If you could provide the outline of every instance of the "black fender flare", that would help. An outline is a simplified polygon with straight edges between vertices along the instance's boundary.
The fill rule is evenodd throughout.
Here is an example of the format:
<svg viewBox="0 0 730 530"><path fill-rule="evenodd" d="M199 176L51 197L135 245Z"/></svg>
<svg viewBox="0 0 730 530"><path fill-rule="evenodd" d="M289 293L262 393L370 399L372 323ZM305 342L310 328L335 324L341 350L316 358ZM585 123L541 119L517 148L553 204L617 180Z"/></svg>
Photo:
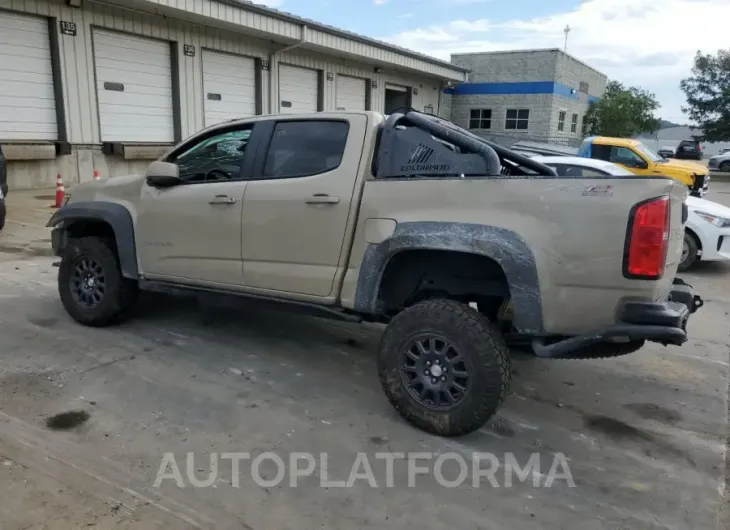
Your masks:
<svg viewBox="0 0 730 530"><path fill-rule="evenodd" d="M139 279L133 220L130 212L126 207L118 203L103 201L84 201L76 203L72 203L62 207L55 212L47 223L47 227L55 227L62 223L64 232L77 221L98 221L109 225L114 232L121 272L125 278Z"/></svg>
<svg viewBox="0 0 730 530"><path fill-rule="evenodd" d="M364 254L357 283L354 304L354 309L360 313L377 314L377 298L384 271L391 258L400 252L407 250L445 250L465 252L489 257L501 266L508 281L514 312L514 325L520 332L532 334L541 333L543 329L542 307L537 267L533 253L521 236L506 228L477 224L442 222L407 222L398 224L394 233L381 243L369 245Z"/></svg>

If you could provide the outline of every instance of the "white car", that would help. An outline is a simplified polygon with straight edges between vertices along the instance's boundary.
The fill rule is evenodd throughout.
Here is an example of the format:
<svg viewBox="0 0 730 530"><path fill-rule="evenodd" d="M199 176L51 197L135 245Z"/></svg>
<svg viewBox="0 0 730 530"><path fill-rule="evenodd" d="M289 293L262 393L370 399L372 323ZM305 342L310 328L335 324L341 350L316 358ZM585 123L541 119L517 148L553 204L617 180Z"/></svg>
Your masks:
<svg viewBox="0 0 730 530"><path fill-rule="evenodd" d="M717 261L730 260L730 208L717 203L695 197L689 197L686 201L689 211L686 227L682 259L678 270L684 271L699 261Z"/></svg>
<svg viewBox="0 0 730 530"><path fill-rule="evenodd" d="M568 156L548 156L536 155L529 158L542 163L556 170L558 176L573 177L619 176L635 176L634 174L623 167L613 163L597 159Z"/></svg>
<svg viewBox="0 0 730 530"><path fill-rule="evenodd" d="M699 261L717 261L730 260L730 208L704 199L690 196L686 201L688 212L682 256L678 271L685 271ZM533 156L532 159L554 168L560 176L572 177L611 176L626 176L634 174L614 163L599 160L576 157L550 156Z"/></svg>

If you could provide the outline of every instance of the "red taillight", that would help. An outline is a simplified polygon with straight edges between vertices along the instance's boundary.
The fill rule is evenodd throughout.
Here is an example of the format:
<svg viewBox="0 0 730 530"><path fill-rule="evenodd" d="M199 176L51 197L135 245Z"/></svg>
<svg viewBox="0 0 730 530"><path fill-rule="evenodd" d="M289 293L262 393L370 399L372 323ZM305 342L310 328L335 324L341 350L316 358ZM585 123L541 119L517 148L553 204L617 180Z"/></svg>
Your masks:
<svg viewBox="0 0 730 530"><path fill-rule="evenodd" d="M670 214L670 204L669 197L665 196L640 203L634 207L630 221L624 267L624 271L627 277L645 279L658 279L662 277L664 271L669 240Z"/></svg>

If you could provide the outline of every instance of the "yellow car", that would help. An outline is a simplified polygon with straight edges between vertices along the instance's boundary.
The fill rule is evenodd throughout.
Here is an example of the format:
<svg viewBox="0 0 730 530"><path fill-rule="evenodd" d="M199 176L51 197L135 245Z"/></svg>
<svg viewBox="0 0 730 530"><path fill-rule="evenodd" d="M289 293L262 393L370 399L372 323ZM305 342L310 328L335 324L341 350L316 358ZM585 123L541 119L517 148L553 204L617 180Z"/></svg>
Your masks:
<svg viewBox="0 0 730 530"><path fill-rule="evenodd" d="M653 176L667 176L683 183L689 188L691 196L703 197L709 189L709 179L708 168L700 163L663 158L637 140L622 138L600 137L587 137L582 143L578 152L578 156L609 161L623 166L636 175Z"/></svg>

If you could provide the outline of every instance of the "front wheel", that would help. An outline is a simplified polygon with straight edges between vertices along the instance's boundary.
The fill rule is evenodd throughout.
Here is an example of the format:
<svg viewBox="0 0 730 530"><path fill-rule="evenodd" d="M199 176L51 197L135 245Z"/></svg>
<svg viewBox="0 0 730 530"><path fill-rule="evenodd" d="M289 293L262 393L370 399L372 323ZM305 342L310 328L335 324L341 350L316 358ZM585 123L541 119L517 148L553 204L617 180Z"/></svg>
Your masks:
<svg viewBox="0 0 730 530"><path fill-rule="evenodd" d="M726 162L722 162L719 166L719 170L723 172L730 172L730 161L724 161Z"/></svg>
<svg viewBox="0 0 730 530"><path fill-rule="evenodd" d="M71 317L81 324L98 327L106 326L123 320L137 300L138 290L137 283L122 276L114 246L108 239L96 237L84 237L76 240L68 246L59 266L58 287L62 304Z"/></svg>
<svg viewBox="0 0 730 530"><path fill-rule="evenodd" d="M677 271L684 272L691 268L698 260L699 246L695 237L686 231L685 232L683 246L680 262Z"/></svg>
<svg viewBox="0 0 730 530"><path fill-rule="evenodd" d="M378 370L381 383L390 402L405 420L428 433L444 436L461 436L479 429L498 409L507 393L511 378L510 358L506 344L500 332L482 315L467 305L455 301L438 299L421 302L401 312L388 325L382 339L378 356Z"/></svg>

